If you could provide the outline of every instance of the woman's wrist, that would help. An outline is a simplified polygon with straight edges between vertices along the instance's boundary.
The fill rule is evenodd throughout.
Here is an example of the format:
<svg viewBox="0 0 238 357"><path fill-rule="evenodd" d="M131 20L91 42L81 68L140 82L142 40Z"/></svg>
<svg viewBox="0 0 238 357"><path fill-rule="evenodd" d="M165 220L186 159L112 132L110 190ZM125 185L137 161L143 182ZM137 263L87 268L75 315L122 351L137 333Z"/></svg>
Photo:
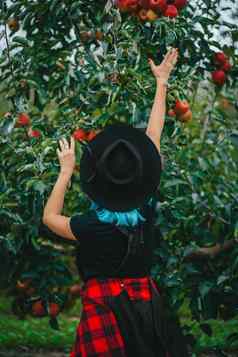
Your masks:
<svg viewBox="0 0 238 357"><path fill-rule="evenodd" d="M168 84L168 78L162 77L156 77L156 79L157 85L161 85L161 84L165 86L169 85Z"/></svg>
<svg viewBox="0 0 238 357"><path fill-rule="evenodd" d="M66 181L70 181L71 177L72 177L72 173L70 171L64 170L60 170L59 175L60 178Z"/></svg>

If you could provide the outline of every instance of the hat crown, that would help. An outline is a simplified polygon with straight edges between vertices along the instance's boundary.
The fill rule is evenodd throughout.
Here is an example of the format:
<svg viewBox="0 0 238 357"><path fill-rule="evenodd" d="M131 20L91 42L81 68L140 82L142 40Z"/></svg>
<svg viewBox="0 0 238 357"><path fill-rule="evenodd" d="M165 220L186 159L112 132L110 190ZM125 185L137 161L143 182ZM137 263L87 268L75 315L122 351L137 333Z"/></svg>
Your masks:
<svg viewBox="0 0 238 357"><path fill-rule="evenodd" d="M118 139L106 148L99 161L97 166L101 175L104 175L110 182L121 185L127 184L131 182L136 179L140 179L142 176L143 165L141 157L135 146L131 144L128 140L122 139Z"/></svg>

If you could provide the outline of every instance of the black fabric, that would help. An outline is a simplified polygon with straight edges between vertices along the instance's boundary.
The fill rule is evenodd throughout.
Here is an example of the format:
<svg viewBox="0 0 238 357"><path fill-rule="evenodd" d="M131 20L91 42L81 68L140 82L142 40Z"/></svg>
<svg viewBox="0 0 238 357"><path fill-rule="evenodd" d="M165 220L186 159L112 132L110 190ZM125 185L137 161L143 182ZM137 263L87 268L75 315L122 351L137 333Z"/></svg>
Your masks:
<svg viewBox="0 0 238 357"><path fill-rule="evenodd" d="M154 287L151 287L152 293L152 301L131 301L128 296L127 292L123 291L120 295L112 298L107 302L115 315L122 335L125 342L125 348L127 357L159 357L189 357L189 353L186 344L179 321L175 316L171 316L166 310L161 296Z"/></svg>
<svg viewBox="0 0 238 357"><path fill-rule="evenodd" d="M150 274L153 259L154 241L151 234L151 225L148 219L144 224L147 236L143 244L143 249L131 259L126 264L119 274L117 273L118 267L127 253L128 243L128 237L124 234L113 224L101 222L97 217L96 213L92 210L85 214L81 215L77 214L71 217L70 222L70 226L72 231L79 243L76 249L76 261L79 272L84 281L94 277L99 277L103 278L110 277L142 277ZM141 207L141 213L146 219L154 211L154 207L147 204Z"/></svg>
<svg viewBox="0 0 238 357"><path fill-rule="evenodd" d="M128 211L140 206L146 200L154 195L160 182L161 168L161 160L160 153L151 139L142 131L130 125L120 123L106 126L103 131L98 134L84 149L80 162L80 182L82 190L93 200L102 206L112 211L119 211L123 212ZM138 154L142 161L142 176L139 175L130 182L124 184L120 184L113 182L104 174L99 170L101 158L107 148L119 139L126 140L129 144L135 147Z"/></svg>
<svg viewBox="0 0 238 357"><path fill-rule="evenodd" d="M108 304L115 315L122 335L125 343L125 348L127 357L158 357L156 356L166 357L167 349L161 338L160 333L156 336L156 331L154 326L151 301L132 301L128 296L127 292L123 290L123 291L119 296L111 298Z"/></svg>
<svg viewBox="0 0 238 357"><path fill-rule="evenodd" d="M189 353L188 348L185 337L183 334L182 328L178 317L176 314L172 314L169 308L163 299L162 294L159 294L157 290L152 286L152 312L154 320L154 326L158 341L162 342L163 347L165 345L170 357L189 357Z"/></svg>

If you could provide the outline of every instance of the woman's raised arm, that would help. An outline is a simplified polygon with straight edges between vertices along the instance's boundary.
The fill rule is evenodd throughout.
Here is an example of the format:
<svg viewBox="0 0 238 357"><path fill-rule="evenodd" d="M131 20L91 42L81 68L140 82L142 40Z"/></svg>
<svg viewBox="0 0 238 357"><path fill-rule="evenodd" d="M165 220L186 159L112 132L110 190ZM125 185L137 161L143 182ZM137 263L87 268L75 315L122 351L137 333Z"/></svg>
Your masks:
<svg viewBox="0 0 238 357"><path fill-rule="evenodd" d="M166 109L167 82L169 78L170 74L174 67L176 63L178 55L178 49L170 49L165 56L161 64L156 66L152 59L149 59L149 63L152 71L156 79L156 92L148 124L147 128L146 133L151 139L155 144L160 153L160 142L161 134L163 129Z"/></svg>

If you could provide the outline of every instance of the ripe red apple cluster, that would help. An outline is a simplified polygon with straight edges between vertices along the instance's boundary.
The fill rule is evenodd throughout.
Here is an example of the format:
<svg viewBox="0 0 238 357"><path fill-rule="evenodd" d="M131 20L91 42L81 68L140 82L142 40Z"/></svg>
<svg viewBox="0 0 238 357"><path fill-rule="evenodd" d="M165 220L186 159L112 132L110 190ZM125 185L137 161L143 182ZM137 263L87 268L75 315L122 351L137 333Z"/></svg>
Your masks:
<svg viewBox="0 0 238 357"><path fill-rule="evenodd" d="M219 86L222 86L225 82L227 78L227 74L231 69L231 64L227 55L222 52L218 52L214 54L213 58L213 62L217 69L216 70L212 72L212 79L215 84Z"/></svg>
<svg viewBox="0 0 238 357"><path fill-rule="evenodd" d="M177 117L178 120L182 122L187 122L191 120L192 118L192 110L191 112L190 107L189 103L185 100L181 101L182 100L177 99L173 108L168 111L168 115L173 117Z"/></svg>
<svg viewBox="0 0 238 357"><path fill-rule="evenodd" d="M29 115L26 113L20 113L18 116L17 123L16 121L15 127L19 128L20 127L26 127L31 125L31 121ZM41 136L41 132L40 131L36 129L33 129L30 127L29 128L27 132L27 133L30 138L37 138Z"/></svg>
<svg viewBox="0 0 238 357"><path fill-rule="evenodd" d="M60 307L57 303L51 302L49 303L48 308L48 312L44 305L42 300L39 300L35 302L32 305L31 315L35 317L45 317L48 315L51 317L56 317L60 312Z"/></svg>
<svg viewBox="0 0 238 357"><path fill-rule="evenodd" d="M100 132L99 128L98 130L93 130L87 131L81 128L74 130L73 136L76 141L90 141Z"/></svg>
<svg viewBox="0 0 238 357"><path fill-rule="evenodd" d="M177 17L179 15L179 11L187 5L187 0L175 0L171 1L165 0L115 0L116 6L123 12L127 12L131 13L136 16L143 21L153 21L162 16L173 18Z"/></svg>

